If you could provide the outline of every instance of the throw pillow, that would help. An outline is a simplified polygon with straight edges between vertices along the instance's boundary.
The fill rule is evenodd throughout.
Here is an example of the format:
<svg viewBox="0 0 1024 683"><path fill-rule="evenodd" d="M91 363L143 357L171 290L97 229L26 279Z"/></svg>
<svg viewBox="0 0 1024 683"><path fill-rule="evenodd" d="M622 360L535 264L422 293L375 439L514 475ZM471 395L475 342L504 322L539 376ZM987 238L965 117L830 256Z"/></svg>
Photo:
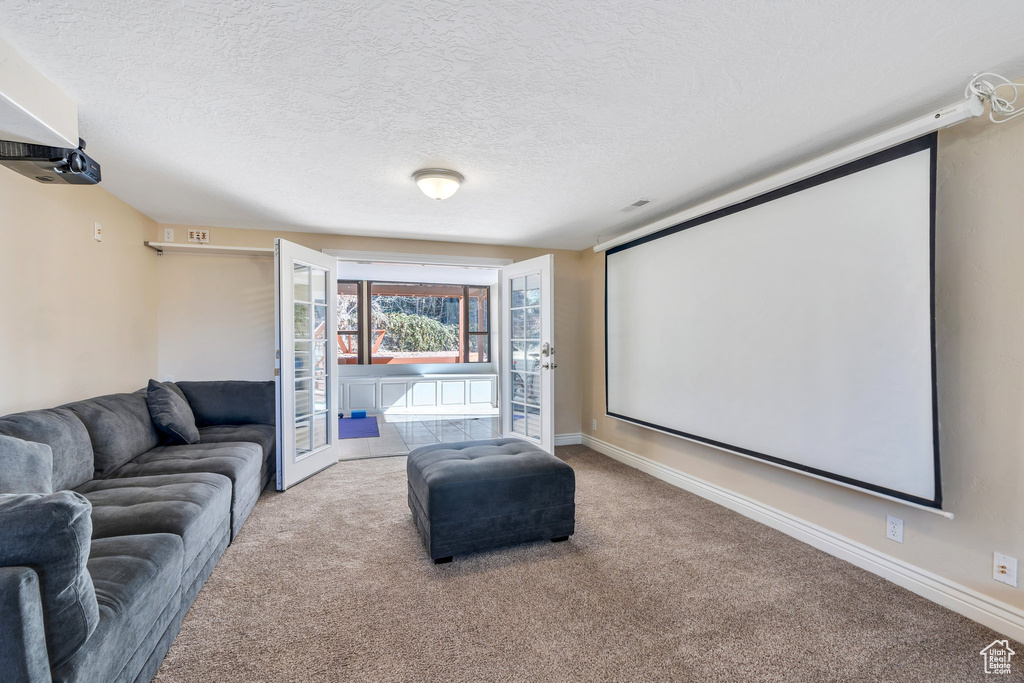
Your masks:
<svg viewBox="0 0 1024 683"><path fill-rule="evenodd" d="M157 428L179 443L192 444L200 442L200 437L196 424L194 415L188 403L181 395L164 384L150 379L147 389L147 401L150 414Z"/></svg>

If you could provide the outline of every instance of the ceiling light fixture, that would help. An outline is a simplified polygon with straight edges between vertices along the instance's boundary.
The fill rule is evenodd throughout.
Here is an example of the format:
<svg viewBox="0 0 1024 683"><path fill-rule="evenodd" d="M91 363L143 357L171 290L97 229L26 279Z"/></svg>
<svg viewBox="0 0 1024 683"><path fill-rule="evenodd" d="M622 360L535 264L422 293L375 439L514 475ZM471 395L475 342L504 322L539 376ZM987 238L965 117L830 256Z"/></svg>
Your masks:
<svg viewBox="0 0 1024 683"><path fill-rule="evenodd" d="M454 171L442 169L422 169L414 173L412 177L424 194L433 199L440 200L449 198L458 190L465 177Z"/></svg>

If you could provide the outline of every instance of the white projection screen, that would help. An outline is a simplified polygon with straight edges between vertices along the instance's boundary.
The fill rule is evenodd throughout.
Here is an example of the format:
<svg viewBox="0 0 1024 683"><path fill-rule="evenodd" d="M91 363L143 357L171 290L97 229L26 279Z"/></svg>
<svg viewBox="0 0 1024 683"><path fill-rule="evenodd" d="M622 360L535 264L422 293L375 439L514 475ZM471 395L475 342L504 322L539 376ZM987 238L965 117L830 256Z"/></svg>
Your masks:
<svg viewBox="0 0 1024 683"><path fill-rule="evenodd" d="M609 249L606 253L606 393L607 415L875 493L935 508L941 508L934 352L934 229L936 136L932 134L739 204Z"/></svg>

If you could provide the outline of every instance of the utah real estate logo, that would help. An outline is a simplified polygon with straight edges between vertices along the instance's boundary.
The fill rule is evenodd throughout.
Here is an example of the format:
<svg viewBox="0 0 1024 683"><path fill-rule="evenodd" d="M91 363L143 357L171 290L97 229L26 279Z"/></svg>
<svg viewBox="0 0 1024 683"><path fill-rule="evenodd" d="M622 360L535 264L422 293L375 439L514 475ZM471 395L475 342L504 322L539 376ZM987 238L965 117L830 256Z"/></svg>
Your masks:
<svg viewBox="0 0 1024 683"><path fill-rule="evenodd" d="M1011 674L1011 657L1017 654L1009 646L1008 640L996 640L979 652L984 657L984 670L985 674Z"/></svg>

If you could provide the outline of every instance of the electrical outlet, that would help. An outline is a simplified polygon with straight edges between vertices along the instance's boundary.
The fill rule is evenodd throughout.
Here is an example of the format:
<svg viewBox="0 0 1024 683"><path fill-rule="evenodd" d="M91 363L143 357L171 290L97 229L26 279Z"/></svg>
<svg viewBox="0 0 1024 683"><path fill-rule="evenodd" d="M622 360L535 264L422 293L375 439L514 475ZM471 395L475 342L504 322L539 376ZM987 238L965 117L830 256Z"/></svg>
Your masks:
<svg viewBox="0 0 1024 683"><path fill-rule="evenodd" d="M163 234L164 242L174 242L174 228L165 228Z"/></svg>
<svg viewBox="0 0 1024 683"><path fill-rule="evenodd" d="M1016 587L1017 585L1017 559L997 552L995 552L993 559L993 578L997 581Z"/></svg>
<svg viewBox="0 0 1024 683"><path fill-rule="evenodd" d="M887 538L899 543L903 543L903 520L894 517L890 515L887 516L886 533Z"/></svg>
<svg viewBox="0 0 1024 683"><path fill-rule="evenodd" d="M188 242L193 243L209 243L210 239L210 234L209 230L201 229L188 229Z"/></svg>
<svg viewBox="0 0 1024 683"><path fill-rule="evenodd" d="M595 419L594 417L592 425L592 430L596 432L598 428L597 421L596 417Z"/></svg>
<svg viewBox="0 0 1024 683"><path fill-rule="evenodd" d="M102 227L100 223L94 221L94 227L93 236L95 241L100 242L102 241Z"/></svg>

